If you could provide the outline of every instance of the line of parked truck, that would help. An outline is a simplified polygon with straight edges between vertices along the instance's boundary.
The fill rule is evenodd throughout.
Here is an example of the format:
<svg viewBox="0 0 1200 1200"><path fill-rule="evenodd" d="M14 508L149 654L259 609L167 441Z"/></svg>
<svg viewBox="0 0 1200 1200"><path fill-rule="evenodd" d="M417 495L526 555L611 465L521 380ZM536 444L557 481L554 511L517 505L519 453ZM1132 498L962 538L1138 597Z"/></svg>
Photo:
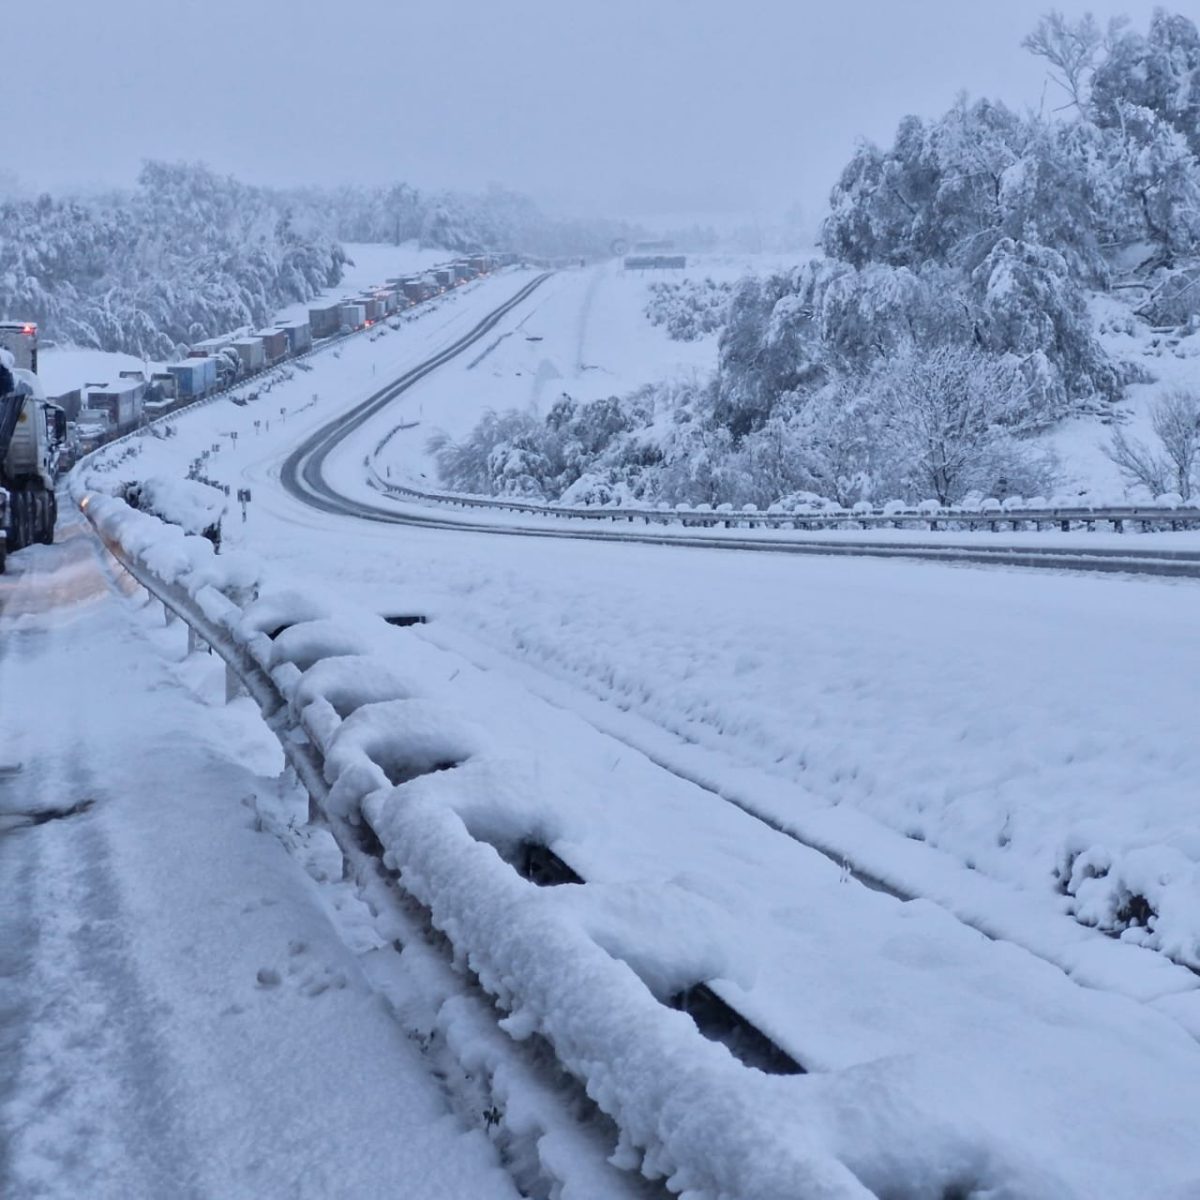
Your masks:
<svg viewBox="0 0 1200 1200"><path fill-rule="evenodd" d="M140 370L121 370L116 380L89 384L52 399L64 409L73 427L72 448L77 455L84 454L158 416L164 415L309 352L315 344L366 329L397 313L518 260L518 255L477 253L430 269L420 274L391 278L358 294L337 300L319 300L309 305L307 318L286 321L254 332L243 330L194 344L184 358L148 375Z"/></svg>

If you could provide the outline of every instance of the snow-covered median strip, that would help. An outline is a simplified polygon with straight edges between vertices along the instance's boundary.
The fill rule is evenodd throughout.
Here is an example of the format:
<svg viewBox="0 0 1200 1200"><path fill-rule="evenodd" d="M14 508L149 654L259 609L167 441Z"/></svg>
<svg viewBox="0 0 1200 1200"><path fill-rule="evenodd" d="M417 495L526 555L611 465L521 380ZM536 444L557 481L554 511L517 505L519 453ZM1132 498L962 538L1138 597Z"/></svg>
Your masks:
<svg viewBox="0 0 1200 1200"><path fill-rule="evenodd" d="M238 553L217 556L213 544L205 538L189 534L180 526L168 524L149 514L133 509L121 499L83 490L79 497L80 506L102 537L136 559L163 582L182 586L193 597L206 586L227 594L244 596L253 594L260 577L258 565L248 556Z"/></svg>

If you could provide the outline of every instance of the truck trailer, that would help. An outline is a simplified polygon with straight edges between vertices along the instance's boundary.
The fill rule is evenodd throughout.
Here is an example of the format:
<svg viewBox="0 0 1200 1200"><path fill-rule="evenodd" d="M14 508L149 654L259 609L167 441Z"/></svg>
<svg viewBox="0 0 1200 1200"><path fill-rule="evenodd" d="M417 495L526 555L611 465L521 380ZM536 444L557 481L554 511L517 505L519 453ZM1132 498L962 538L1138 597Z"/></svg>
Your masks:
<svg viewBox="0 0 1200 1200"><path fill-rule="evenodd" d="M216 359L209 357L190 357L179 362L167 364L167 371L175 378L178 396L181 401L186 403L206 396L216 389L218 379Z"/></svg>
<svg viewBox="0 0 1200 1200"><path fill-rule="evenodd" d="M123 380L118 383L90 387L85 390L80 416L86 412L102 415L110 434L118 435L137 427L141 421L143 400L147 385L139 380Z"/></svg>
<svg viewBox="0 0 1200 1200"><path fill-rule="evenodd" d="M0 349L0 573L4 570L7 554L35 543L51 544L58 515L54 486L66 442L66 413L48 401L33 367L37 361L37 325L26 322L15 325L21 361L31 365L22 368L8 338L14 326L6 325Z"/></svg>
<svg viewBox="0 0 1200 1200"><path fill-rule="evenodd" d="M427 285L420 277L409 277L402 282L403 294L410 303L417 303L427 298Z"/></svg>
<svg viewBox="0 0 1200 1200"><path fill-rule="evenodd" d="M313 333L309 321L303 320L295 320L281 323L278 327L286 334L291 355L296 356L302 354L311 349L313 342Z"/></svg>
<svg viewBox="0 0 1200 1200"><path fill-rule="evenodd" d="M361 302L344 302L340 307L340 323L342 328L347 328L352 331L363 328L367 320L366 308Z"/></svg>
<svg viewBox="0 0 1200 1200"><path fill-rule="evenodd" d="M266 364L272 366L284 360L289 355L289 342L286 332L280 329L264 329L255 332L254 336L262 340L264 348Z"/></svg>
<svg viewBox="0 0 1200 1200"><path fill-rule="evenodd" d="M324 338L337 334L341 326L341 302L323 302L309 307L309 324L312 338Z"/></svg>
<svg viewBox="0 0 1200 1200"><path fill-rule="evenodd" d="M237 352L243 373L251 373L263 368L266 362L266 353L263 340L259 337L247 337L233 342L230 347Z"/></svg>

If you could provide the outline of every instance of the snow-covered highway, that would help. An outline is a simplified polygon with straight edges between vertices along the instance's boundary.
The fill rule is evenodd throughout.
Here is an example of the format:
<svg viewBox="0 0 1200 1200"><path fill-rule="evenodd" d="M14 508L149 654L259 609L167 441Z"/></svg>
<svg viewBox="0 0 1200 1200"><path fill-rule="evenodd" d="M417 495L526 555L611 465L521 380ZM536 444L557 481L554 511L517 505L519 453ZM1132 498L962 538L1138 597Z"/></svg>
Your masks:
<svg viewBox="0 0 1200 1200"><path fill-rule="evenodd" d="M227 526L230 541L262 562L266 587L301 593L317 609L357 604L386 615L427 617L370 654L477 732L482 761L405 786L495 830L533 832L587 881L582 889L537 889L542 904L624 962L661 998L702 980L811 1072L804 1077L744 1082L750 1107L783 1105L790 1127L825 1130L813 1146L844 1163L872 1189L909 1178L913 1196L958 1179L1013 1195L1146 1195L1186 1195L1200 1175L1188 1120L1200 1058L1200 982L1187 968L1196 944L1188 869L1151 890L1162 921L1114 941L1070 918L1071 906L1103 903L1095 888L1070 898L1053 876L1065 846L1110 857L1109 887L1158 873L1186 852L1186 777L1194 768L1187 718L1197 675L1191 640L1192 584L1028 573L525 537L381 522L312 506L278 485L280 464L401 379L463 339L520 288L502 276L378 342L358 341L270 395L289 411L267 433L251 426L268 409L219 403L178 419L179 435L100 455L95 479L181 473L198 446L222 442L205 471L254 493L246 526ZM325 460L325 484L352 497L363 484L361 449L340 448ZM428 399L424 381L356 434L367 445ZM479 926L476 954L502 953L501 929ZM910 902L854 883L850 867L884 885ZM380 808L371 817L386 846L393 818ZM1137 672L1123 648L1137 627ZM1161 1152L1151 1165L1137 1149L1152 1142Z"/></svg>

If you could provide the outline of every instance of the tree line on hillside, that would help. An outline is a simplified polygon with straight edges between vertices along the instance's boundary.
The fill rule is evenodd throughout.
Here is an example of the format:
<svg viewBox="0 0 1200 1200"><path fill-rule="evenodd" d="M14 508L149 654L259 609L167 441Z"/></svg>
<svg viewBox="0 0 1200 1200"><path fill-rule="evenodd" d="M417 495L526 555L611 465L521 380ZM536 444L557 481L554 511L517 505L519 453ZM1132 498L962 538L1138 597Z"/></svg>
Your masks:
<svg viewBox="0 0 1200 1200"><path fill-rule="evenodd" d="M480 249L507 249L552 256L601 253L628 228L611 222L560 220L546 216L528 198L495 187L477 197L445 192L424 195L402 183L391 188L273 189L248 185L198 165L148 162L132 190L65 198L23 195L13 179L0 180L0 318L37 320L45 334L62 342L168 360L193 343L244 326L263 326L277 310L339 283L347 260L341 241L390 242L413 240L454 253Z"/></svg>
<svg viewBox="0 0 1200 1200"><path fill-rule="evenodd" d="M295 224L287 202L277 193L217 175L200 166L151 162L144 166L134 190L87 198L55 199L47 195L0 204L0 312L10 318L37 320L44 333L63 342L159 359L173 358L180 347L238 327L264 324L280 306L306 299L339 281L346 256L334 239L316 229Z"/></svg>
<svg viewBox="0 0 1200 1200"><path fill-rule="evenodd" d="M382 187L306 188L292 193L293 202L311 212L315 220L326 214L331 234L345 242L398 243L414 239L424 246L442 248L457 253L501 248L542 258L606 255L614 240L632 238L637 231L628 223L600 218L565 218L548 215L530 197L495 185L478 194L446 191L422 192L405 183Z"/></svg>
<svg viewBox="0 0 1200 1200"><path fill-rule="evenodd" d="M1031 451L1027 436L1073 413L1104 411L1143 370L1111 356L1098 339L1088 297L1100 291L1127 298L1139 317L1157 325L1200 321L1200 30L1183 15L1157 10L1145 34L1118 20L1103 29L1089 16L1074 22L1051 12L1024 44L1047 62L1066 107L1053 114L1020 114L998 101L961 99L939 119L904 118L891 146L860 145L833 190L821 238L826 257L785 273L742 281L724 313L717 371L707 380L658 386L602 402L603 420L592 420L574 399L540 419L527 414L487 419L461 446L441 440L438 460L446 483L479 492L703 503L765 504L816 496L842 504L890 499L957 501L973 492L1039 494L1054 484L1054 462Z"/></svg>

